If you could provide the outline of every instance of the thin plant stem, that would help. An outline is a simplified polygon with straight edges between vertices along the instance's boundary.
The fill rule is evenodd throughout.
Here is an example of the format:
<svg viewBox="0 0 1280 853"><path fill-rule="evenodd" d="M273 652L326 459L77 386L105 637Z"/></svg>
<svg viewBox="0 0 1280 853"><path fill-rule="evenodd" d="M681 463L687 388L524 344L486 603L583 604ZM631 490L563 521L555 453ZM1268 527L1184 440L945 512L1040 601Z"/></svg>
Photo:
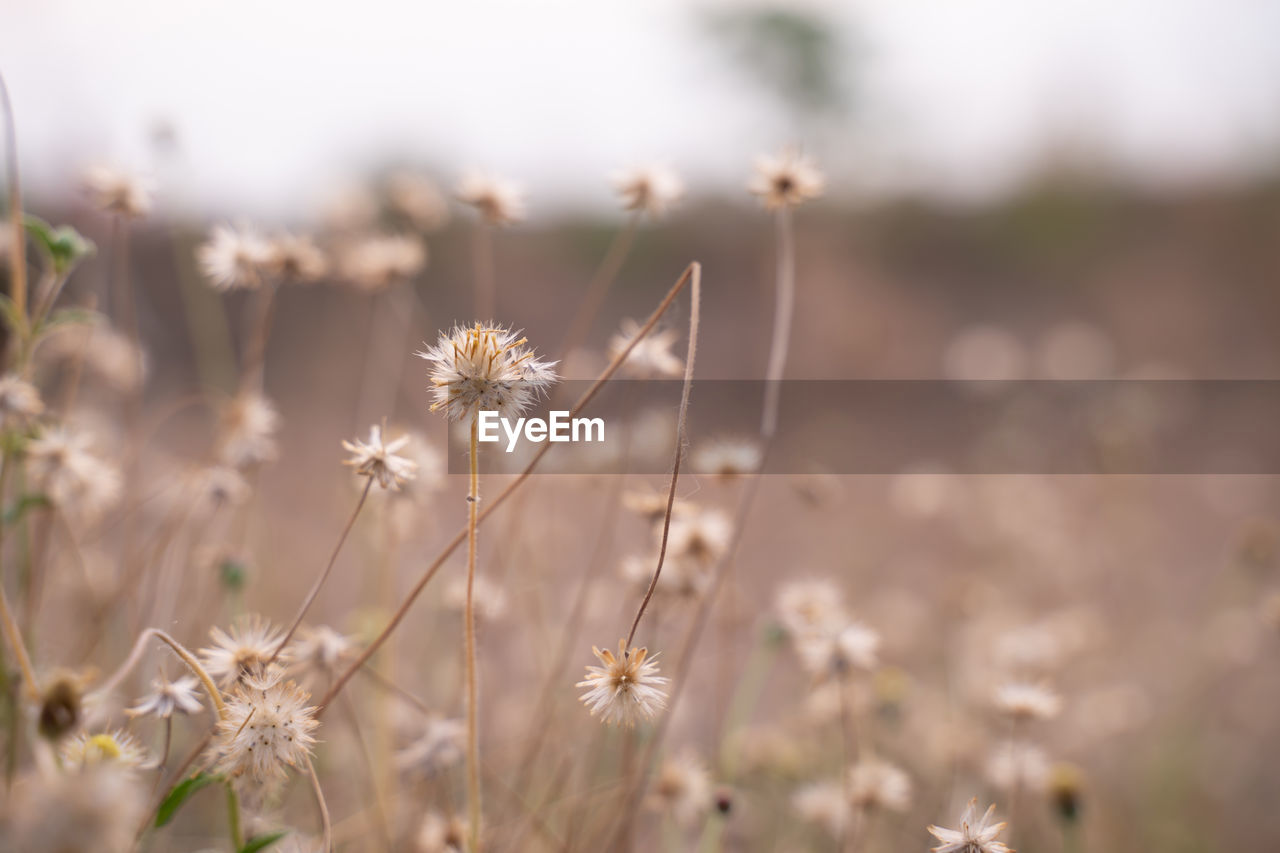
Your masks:
<svg viewBox="0 0 1280 853"><path fill-rule="evenodd" d="M626 640L625 649L629 649L640 622L657 586L666 555L670 525L681 464L687 442L687 413L695 362L700 316L700 267L695 267L691 280L691 307L689 323L688 342L682 391L677 423L677 437L673 465L663 523L662 534L656 568L645 595L637 611Z"/></svg>
<svg viewBox="0 0 1280 853"><path fill-rule="evenodd" d="M478 682L476 652L474 602L473 595L477 553L477 517L479 500L478 433L478 416L473 416L470 427L469 456L468 528L467 576L464 615L464 638L467 693L467 771L470 850L475 853L480 850L481 817L480 760L478 724Z"/></svg>
<svg viewBox="0 0 1280 853"><path fill-rule="evenodd" d="M475 316L484 320L492 320L496 307L496 282L492 227L483 221L477 221L472 230L472 246L474 273L474 300Z"/></svg>
<svg viewBox="0 0 1280 853"><path fill-rule="evenodd" d="M778 210L776 217L777 239L777 259L774 321L771 345L766 372L766 383L761 428L761 434L765 440L771 440L777 429L782 379L788 354L795 300L795 252L790 208L784 207Z"/></svg>
<svg viewBox="0 0 1280 853"><path fill-rule="evenodd" d="M234 849L238 851L244 847L244 841L240 818L240 812L238 799L232 783L228 781L225 785L228 816L229 833Z"/></svg>
<svg viewBox="0 0 1280 853"><path fill-rule="evenodd" d="M638 212L630 217L626 225L615 234L600 264L587 287L561 346L562 353L567 357L577 348L588 335L609 290L627 258L634 243L639 224L640 216Z"/></svg>
<svg viewBox="0 0 1280 853"><path fill-rule="evenodd" d="M217 722L226 718L226 709L220 691L198 660L188 649L167 633L157 628L148 628L140 633L129 656L116 672L90 695L87 700L105 698L124 680L140 660L149 639L154 638L161 641L171 648L201 682L212 703Z"/></svg>
<svg viewBox="0 0 1280 853"><path fill-rule="evenodd" d="M274 317L278 285L274 280L268 277L262 283L257 295L256 309L249 338L246 344L245 355L241 370L240 388L242 392L251 390L261 391L264 385L265 361L266 349Z"/></svg>
<svg viewBox="0 0 1280 853"><path fill-rule="evenodd" d="M465 529L454 536L425 570L383 629L336 681L320 702L316 716L321 715L336 695L365 663L385 642L406 616L411 606L450 555L460 546L466 537ZM653 329L689 281L695 270L700 270L700 265L694 261L687 267L628 345L619 352L570 410L569 418L577 416L616 372L635 346ZM491 514L529 478L543 457L553 445L549 442L543 443L523 471L477 514L477 526Z"/></svg>
<svg viewBox="0 0 1280 853"><path fill-rule="evenodd" d="M277 659L298 629L331 572L338 556L365 503L374 481L369 476L356 506L343 529L339 539L324 569L314 582L298 611L288 630L274 651L268 663Z"/></svg>
<svg viewBox="0 0 1280 853"><path fill-rule="evenodd" d="M9 602L3 581L3 573L0 571L0 626L17 660L23 678L25 694L34 700L39 698L39 690L31 660L22 633ZM10 454L6 451L0 459L0 502L6 494L9 475L12 468L10 464ZM3 553L4 539L4 526L0 524L0 557Z"/></svg>
<svg viewBox="0 0 1280 853"><path fill-rule="evenodd" d="M311 759L308 755L305 759L306 763L306 771L312 785L321 819L322 831L322 846L325 851L331 852L333 848L332 839L332 825L330 815L324 795Z"/></svg>

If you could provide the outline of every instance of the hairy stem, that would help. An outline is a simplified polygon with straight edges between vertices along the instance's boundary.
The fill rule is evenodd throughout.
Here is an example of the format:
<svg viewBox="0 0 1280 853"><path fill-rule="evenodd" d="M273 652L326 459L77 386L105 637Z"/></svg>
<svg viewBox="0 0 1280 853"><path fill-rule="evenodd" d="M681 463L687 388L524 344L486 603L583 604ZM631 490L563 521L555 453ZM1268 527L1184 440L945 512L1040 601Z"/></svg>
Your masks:
<svg viewBox="0 0 1280 853"><path fill-rule="evenodd" d="M476 853L480 850L481 815L480 762L478 723L478 685L476 653L474 603L473 598L477 551L477 518L479 499L478 436L478 417L473 416L470 428L469 465L467 582L464 615L464 636L467 694L467 767L470 850Z"/></svg>

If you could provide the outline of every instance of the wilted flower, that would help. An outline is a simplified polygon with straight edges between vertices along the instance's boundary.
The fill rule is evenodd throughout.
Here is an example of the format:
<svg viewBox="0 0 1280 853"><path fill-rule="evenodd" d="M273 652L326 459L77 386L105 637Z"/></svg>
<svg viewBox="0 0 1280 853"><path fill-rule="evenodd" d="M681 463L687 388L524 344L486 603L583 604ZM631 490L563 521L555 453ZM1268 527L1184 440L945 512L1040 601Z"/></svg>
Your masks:
<svg viewBox="0 0 1280 853"><path fill-rule="evenodd" d="M14 424L22 424L40 415L45 407L35 386L14 374L7 374L0 378L0 425L7 429Z"/></svg>
<svg viewBox="0 0 1280 853"><path fill-rule="evenodd" d="M198 697L199 683L193 676L182 676L172 682L162 677L151 680L152 691L125 712L131 716L151 715L161 719L170 719L175 712L186 715L198 713L202 706Z"/></svg>
<svg viewBox="0 0 1280 853"><path fill-rule="evenodd" d="M520 222L525 215L523 194L517 186L510 182L496 177L476 172L472 172L464 176L459 182L456 189L456 195L459 200L475 208L488 224L496 226L504 226Z"/></svg>
<svg viewBox="0 0 1280 853"><path fill-rule="evenodd" d="M199 650L202 662L209 675L224 689L249 677L260 678L265 675L267 666L284 636L283 632L255 613L239 618L228 633L215 625L210 631L213 646ZM290 661L288 648L276 660L283 665Z"/></svg>
<svg viewBox="0 0 1280 853"><path fill-rule="evenodd" d="M683 197L685 189L683 182L675 172L666 166L656 165L630 169L615 175L613 182L625 210L643 213L657 219Z"/></svg>
<svg viewBox="0 0 1280 853"><path fill-rule="evenodd" d="M218 755L217 770L244 783L252 789L263 789L286 776L286 767L294 767L306 761L315 742L313 733L320 723L314 717L316 709L307 705L310 696L293 682L274 677L248 677L235 688L226 703L227 716L218 723L216 743Z"/></svg>
<svg viewBox="0 0 1280 853"><path fill-rule="evenodd" d="M861 809L886 809L896 811L906 811L910 806L912 789L910 777L898 767L883 761L873 759L859 762L849 769L849 794L854 806Z"/></svg>
<svg viewBox="0 0 1280 853"><path fill-rule="evenodd" d="M712 805L712 791L711 778L704 764L692 752L687 752L664 762L653 783L648 803L660 812L671 815L680 826L691 827L709 811Z"/></svg>
<svg viewBox="0 0 1280 853"><path fill-rule="evenodd" d="M95 166L85 171L83 178L83 185L93 205L102 211L130 218L141 218L151 209L151 190L144 182L135 176L107 166Z"/></svg>
<svg viewBox="0 0 1280 853"><path fill-rule="evenodd" d="M277 454L275 434L279 427L280 417L273 403L260 393L250 391L241 393L223 411L219 433L219 446L218 455L223 464L242 470L274 460Z"/></svg>
<svg viewBox="0 0 1280 853"><path fill-rule="evenodd" d="M942 844L932 849L933 853L1015 853L1001 842L995 840L1007 825L1004 821L995 825L990 822L994 813L995 805L991 805L980 819L977 819L976 807L977 803L976 797L970 801L960 819L960 828L956 830L930 825L927 830Z"/></svg>
<svg viewBox="0 0 1280 853"><path fill-rule="evenodd" d="M429 778L459 763L464 759L465 739L465 725L461 719L432 717L427 722L420 736L397 753L395 761L398 768L404 772Z"/></svg>
<svg viewBox="0 0 1280 853"><path fill-rule="evenodd" d="M324 253L309 235L303 235L284 233L277 236L268 243L266 266L271 275L284 282L299 283L308 283L316 281L323 277L328 271L328 262Z"/></svg>
<svg viewBox="0 0 1280 853"><path fill-rule="evenodd" d="M652 718L665 707L666 696L660 685L666 684L670 679L657 675L658 667L653 658L647 659L647 649L643 647L627 649L626 640L621 640L616 657L610 650L591 649L604 666L587 666L587 679L575 685L589 689L580 697L594 716L598 716L606 723L633 726L636 721Z"/></svg>
<svg viewBox="0 0 1280 853"><path fill-rule="evenodd" d="M448 223L450 215L447 199L434 182L427 177L407 171L393 173L388 180L386 189L389 206L423 232L438 230Z"/></svg>
<svg viewBox="0 0 1280 853"><path fill-rule="evenodd" d="M1012 718L1019 720L1041 720L1053 718L1058 715L1062 707L1062 697L1045 685L1016 682L999 686L995 692L995 704L998 710Z"/></svg>
<svg viewBox="0 0 1280 853"><path fill-rule="evenodd" d="M482 410L496 411L503 417L517 417L555 381L554 364L537 359L532 349L526 348L526 339L507 328L486 326L478 322L470 328L456 327L440 336L437 345L415 354L431 363L430 377L435 397L431 411L443 410L450 421L457 421L474 417Z"/></svg>
<svg viewBox="0 0 1280 853"><path fill-rule="evenodd" d="M474 613L476 620L490 622L498 620L505 615L507 608L507 599L502 587L485 577L477 574L473 579L473 588L472 593ZM451 581L444 591L444 603L449 609L462 613L465 607L467 578L459 577Z"/></svg>
<svg viewBox="0 0 1280 853"><path fill-rule="evenodd" d="M215 226L206 242L199 246L196 253L197 261L202 272L215 290L252 289L260 287L272 264L274 255L272 245L257 232L244 224L236 228L220 225Z"/></svg>
<svg viewBox="0 0 1280 853"><path fill-rule="evenodd" d="M384 489L398 490L403 483L413 479L417 465L411 460L395 454L409 443L410 437L405 435L384 444L381 426L375 424L371 428L368 443L357 439L353 442L343 440L342 447L353 455L343 463L355 468L358 474L369 477L375 481Z"/></svg>
<svg viewBox="0 0 1280 853"><path fill-rule="evenodd" d="M623 363L622 369L627 375L640 379L680 378L684 372L684 361L669 351L680 335L672 328L659 331L652 331L637 342ZM608 355L611 360L620 355L637 336L641 328L640 324L629 318L622 321L619 331L612 336L608 345Z"/></svg>
<svg viewBox="0 0 1280 853"><path fill-rule="evenodd" d="M340 252L339 264L342 275L359 289L370 292L378 291L409 280L421 273L427 263L427 249L419 238L407 235L370 235L346 246Z"/></svg>
<svg viewBox="0 0 1280 853"><path fill-rule="evenodd" d="M755 174L748 184L749 191L759 197L766 208L772 210L797 206L822 194L825 183L823 176L811 159L788 147L777 156L761 156L756 159Z"/></svg>

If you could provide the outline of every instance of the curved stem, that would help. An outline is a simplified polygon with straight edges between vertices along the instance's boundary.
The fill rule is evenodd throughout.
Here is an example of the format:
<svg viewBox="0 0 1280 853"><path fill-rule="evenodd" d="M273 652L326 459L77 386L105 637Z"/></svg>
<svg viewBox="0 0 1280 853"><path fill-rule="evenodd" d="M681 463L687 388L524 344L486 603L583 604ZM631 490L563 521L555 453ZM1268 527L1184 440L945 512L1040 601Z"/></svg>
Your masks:
<svg viewBox="0 0 1280 853"><path fill-rule="evenodd" d="M411 606L445 561L461 544L466 537L465 530L453 537L427 568L383 629L337 679L319 703L317 717L321 716L332 700L385 642L406 616ZM634 348L655 326L689 281L695 270L700 270L700 265L695 261L687 267L628 345L619 353L571 408L569 418L574 417L584 409L619 368ZM477 525L490 515L526 481L553 444L543 443L523 471L512 481L478 514Z"/></svg>
<svg viewBox="0 0 1280 853"><path fill-rule="evenodd" d="M677 439L657 563L653 576L628 633L625 648L629 649L641 619L654 593L663 567L668 543L669 531L681 463L687 442L687 413L695 362L700 316L700 267L695 267L691 280L691 306L686 361L677 426Z"/></svg>
<svg viewBox="0 0 1280 853"><path fill-rule="evenodd" d="M283 651L302 622L332 570L338 556L365 503L373 483L373 478L369 476L354 510L348 520L325 568L313 583L288 630L274 651L268 663L275 661Z"/></svg>
<svg viewBox="0 0 1280 853"><path fill-rule="evenodd" d="M470 852L477 853L480 849L481 814L480 765L478 722L478 685L475 634L474 602L473 598L477 551L477 516L479 499L478 438L478 416L473 416L470 428L468 515L468 544L466 592L464 618L464 635L467 693L467 732L468 754L467 767Z"/></svg>
<svg viewBox="0 0 1280 853"><path fill-rule="evenodd" d="M331 853L333 848L332 841L332 827L330 815L316 772L309 756L305 758L307 774L312 785L321 819L323 837L322 846L327 853Z"/></svg>
<svg viewBox="0 0 1280 853"><path fill-rule="evenodd" d="M171 648L201 682L212 703L218 721L225 719L226 711L221 694L214 682L195 656L172 636L157 628L147 628L140 633L128 658L107 681L85 699L90 700L105 697L118 686L140 660L148 640L153 637L162 641Z"/></svg>

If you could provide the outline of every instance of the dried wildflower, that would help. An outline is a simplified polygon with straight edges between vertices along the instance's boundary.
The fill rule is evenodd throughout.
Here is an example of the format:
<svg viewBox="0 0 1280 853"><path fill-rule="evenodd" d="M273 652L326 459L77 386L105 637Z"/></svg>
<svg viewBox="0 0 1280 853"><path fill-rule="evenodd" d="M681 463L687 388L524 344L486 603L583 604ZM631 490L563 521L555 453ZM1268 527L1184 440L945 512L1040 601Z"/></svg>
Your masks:
<svg viewBox="0 0 1280 853"><path fill-rule="evenodd" d="M877 654L880 642L879 633L859 622L853 621L836 630L814 631L796 639L796 648L802 663L820 682L830 678L842 679L848 677L854 669L873 670L877 664Z"/></svg>
<svg viewBox="0 0 1280 853"><path fill-rule="evenodd" d="M63 672L59 674L43 689L38 717L38 730L41 736L52 741L59 740L74 729L80 722L82 710L82 698L84 685L80 678L72 674Z"/></svg>
<svg viewBox="0 0 1280 853"><path fill-rule="evenodd" d="M88 517L94 517L115 502L120 493L121 481L118 469L91 453L92 438L88 434L61 427L52 427L28 444L27 451L32 478L55 504L66 511Z"/></svg>
<svg viewBox="0 0 1280 853"><path fill-rule="evenodd" d="M504 616L507 610L507 597L501 586L478 573L473 579L472 597L475 617L480 621L491 622L499 620ZM466 593L466 577L460 577L452 580L445 590L443 598L445 606L451 610L462 613L465 607Z"/></svg>
<svg viewBox="0 0 1280 853"><path fill-rule="evenodd" d="M996 689L994 699L996 707L1000 712L1016 720L1040 720L1051 719L1060 713L1062 706L1062 697L1045 685L1017 682L1001 685Z"/></svg>
<svg viewBox="0 0 1280 853"><path fill-rule="evenodd" d="M652 331L639 341L628 355L622 366L623 372L632 378L649 379L680 378L684 372L684 362L670 351L678 339L678 333L671 328L660 331ZM612 360L622 353L638 335L641 327L636 321L629 318L623 320L618 331L611 338L608 345L608 356Z"/></svg>
<svg viewBox="0 0 1280 853"><path fill-rule="evenodd" d="M867 760L855 764L849 771L849 794L853 805L857 808L866 810L885 809L902 812L910 807L912 789L910 777L897 766L878 760Z"/></svg>
<svg viewBox="0 0 1280 853"><path fill-rule="evenodd" d="M222 225L214 227L208 239L196 251L197 262L202 272L216 291L227 291L237 289L255 289L261 286L273 263L273 249L271 244L252 228L242 225L237 228Z"/></svg>
<svg viewBox="0 0 1280 853"><path fill-rule="evenodd" d="M430 778L462 762L465 748L465 725L461 719L432 717L426 723L421 735L397 753L395 760L397 767L403 772L413 775Z"/></svg>
<svg viewBox="0 0 1280 853"><path fill-rule="evenodd" d="M391 175L387 181L386 192L389 205L393 211L408 220L416 228L425 232L438 230L448 224L450 213L447 198L433 181L424 176L407 171L400 171Z"/></svg>
<svg viewBox="0 0 1280 853"><path fill-rule="evenodd" d="M187 478L186 488L192 507L192 514L201 517L205 517L224 507L241 505L249 497L251 489L244 477L236 469L220 465L214 465L190 473Z"/></svg>
<svg viewBox="0 0 1280 853"><path fill-rule="evenodd" d="M307 283L314 282L324 277L328 270L328 262L324 253L315 243L312 236L284 233L278 235L269 242L265 265L266 270L274 277L284 282L295 283Z"/></svg>
<svg viewBox="0 0 1280 853"><path fill-rule="evenodd" d="M339 265L342 276L360 290L367 292L376 292L412 279L424 270L427 260L427 249L419 238L407 235L371 235L344 246L339 257Z"/></svg>
<svg viewBox="0 0 1280 853"><path fill-rule="evenodd" d="M706 509L696 513L672 518L668 533L668 554L677 558L687 558L706 565L715 564L727 551L732 532L732 521L726 513L718 509Z"/></svg>
<svg viewBox="0 0 1280 853"><path fill-rule="evenodd" d="M364 442L357 439L353 442L343 441L341 446L353 456L343 463L353 467L359 475L370 477L384 489L398 490L402 484L414 478L417 464L407 458L395 455L411 441L407 434L384 444L381 426L375 424L371 427L369 442Z"/></svg>
<svg viewBox="0 0 1280 853"><path fill-rule="evenodd" d="M182 676L172 682L162 677L151 680L152 691L141 699L132 707L126 710L126 714L133 716L149 715L162 719L170 719L175 712L186 715L198 713L202 706L198 694L200 687L199 682L192 676Z"/></svg>
<svg viewBox="0 0 1280 853"><path fill-rule="evenodd" d="M142 777L116 762L99 762L78 767L78 772L60 773L31 772L17 781L0 813L0 848L15 851L57 851L64 853L125 853L137 849L135 834L147 804L147 789Z"/></svg>
<svg viewBox="0 0 1280 853"><path fill-rule="evenodd" d="M337 673L338 666L350 657L354 648L353 639L327 626L300 628L298 637L287 649L288 657L295 669L300 672L305 682L318 683L322 680L332 679Z"/></svg>
<svg viewBox="0 0 1280 853"><path fill-rule="evenodd" d="M282 631L260 616L251 614L240 618L227 632L216 626L209 631L213 646L199 650L202 663L211 677L224 689L248 678L263 678L267 666L284 636ZM291 661L288 648L275 660L282 665Z"/></svg>
<svg viewBox="0 0 1280 853"><path fill-rule="evenodd" d="M668 814L681 826L690 827L708 813L713 804L711 778L704 764L692 753L687 752L664 762L653 783L648 802L651 807L664 814Z"/></svg>
<svg viewBox="0 0 1280 853"><path fill-rule="evenodd" d="M833 782L820 782L807 785L793 794L792 807L803 820L817 824L835 839L843 837L846 827L850 821L850 807L841 784Z"/></svg>
<svg viewBox="0 0 1280 853"><path fill-rule="evenodd" d="M1050 766L1049 760L1043 749L1032 743L1024 741L1006 741L998 744L987 760L985 768L987 779L997 788L1008 791L1019 790L1042 790L1047 782Z"/></svg>
<svg viewBox="0 0 1280 853"><path fill-rule="evenodd" d="M539 361L532 349L526 348L526 339L507 328L477 324L469 328L457 327L440 335L437 345L415 354L431 363L430 377L435 398L430 410L442 410L451 422L473 418L482 410L497 411L503 418L516 417L537 399L555 381L554 362Z"/></svg>
<svg viewBox="0 0 1280 853"><path fill-rule="evenodd" d="M590 688L580 697L593 716L599 716L605 723L632 726L639 720L650 719L665 707L666 696L660 685L666 684L670 679L657 675L658 668L654 658L647 658L647 649L643 647L627 649L626 640L620 640L618 654L593 647L592 652L604 666L587 666L587 679L577 683L577 687Z"/></svg>
<svg viewBox="0 0 1280 853"><path fill-rule="evenodd" d="M462 853L466 848L467 829L464 823L457 817L447 818L434 811L430 811L425 814L415 840L415 850L419 853Z"/></svg>
<svg viewBox="0 0 1280 853"><path fill-rule="evenodd" d="M43 412L44 406L37 389L30 383L13 374L7 374L0 378L0 426L7 429L14 425L21 425L38 416Z"/></svg>
<svg viewBox="0 0 1280 853"><path fill-rule="evenodd" d="M139 742L130 734L122 730L92 734L82 732L66 742L60 752L63 763L71 767L81 767L101 763L111 763L126 768L142 768L147 766L147 754Z"/></svg>
<svg viewBox="0 0 1280 853"><path fill-rule="evenodd" d="M252 468L275 459L277 455L275 436L280 424L280 416L273 403L259 392L242 392L223 411L219 430L218 457L223 464L239 470Z"/></svg>
<svg viewBox="0 0 1280 853"><path fill-rule="evenodd" d="M139 218L146 215L151 207L151 190L145 182L133 175L105 166L96 166L86 170L83 176L83 185L94 206L105 212L129 218Z"/></svg>
<svg viewBox="0 0 1280 853"><path fill-rule="evenodd" d="M828 632L845 623L847 619L841 591L837 585L827 579L807 579L790 582L781 586L777 592L775 606L781 623L793 637L800 638L812 632Z"/></svg>
<svg viewBox="0 0 1280 853"><path fill-rule="evenodd" d="M772 210L797 206L822 194L825 186L825 179L812 160L789 147L776 156L762 156L757 158L754 175L748 184L749 191L759 197L766 208Z"/></svg>
<svg viewBox="0 0 1280 853"><path fill-rule="evenodd" d="M955 830L931 825L926 829L942 844L932 849L933 853L1015 853L1001 842L995 840L1007 825L1004 821L995 825L990 822L994 813L995 805L991 804L980 819L976 819L977 798L971 800L960 818L960 828Z"/></svg>
<svg viewBox="0 0 1280 853"><path fill-rule="evenodd" d="M286 767L295 767L309 757L315 739L313 734L319 723L314 717L316 708L306 705L311 696L293 682L274 677L248 677L234 689L226 704L227 716L219 722L216 735L217 771L239 780L253 790L260 790L286 777Z"/></svg>
<svg viewBox="0 0 1280 853"><path fill-rule="evenodd" d="M472 171L459 181L455 191L456 196L460 201L473 207L489 225L502 226L514 224L525 218L525 207L523 193L514 183L492 176Z"/></svg>
<svg viewBox="0 0 1280 853"><path fill-rule="evenodd" d="M756 442L749 440L734 440L724 439L696 449L691 460L695 471L725 480L735 479L758 471L762 461L762 449Z"/></svg>
<svg viewBox="0 0 1280 853"><path fill-rule="evenodd" d="M656 219L666 213L669 208L681 200L685 190L684 183L676 173L668 167L657 164L628 170L615 176L613 182L625 210L642 213Z"/></svg>
<svg viewBox="0 0 1280 853"><path fill-rule="evenodd" d="M40 341L37 353L40 358L56 364L82 367L85 372L101 380L121 393L130 393L140 388L147 374L147 356L126 336L103 321L88 323L69 324L54 328Z"/></svg>

